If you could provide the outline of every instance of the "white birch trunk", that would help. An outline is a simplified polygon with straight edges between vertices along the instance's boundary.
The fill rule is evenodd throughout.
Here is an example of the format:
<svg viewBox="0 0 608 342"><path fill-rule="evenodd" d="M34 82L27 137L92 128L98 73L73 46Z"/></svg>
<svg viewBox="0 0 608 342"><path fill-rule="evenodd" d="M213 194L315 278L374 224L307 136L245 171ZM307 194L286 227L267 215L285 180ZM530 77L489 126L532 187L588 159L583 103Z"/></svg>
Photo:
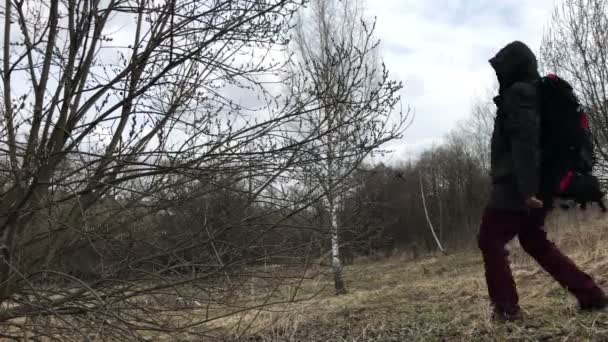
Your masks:
<svg viewBox="0 0 608 342"><path fill-rule="evenodd" d="M423 186L422 176L420 174L419 182L420 180L420 188L422 201L426 218L429 227L439 249L443 254L447 254L446 253L439 239L436 234L431 221L430 218L427 207L426 202Z"/></svg>
<svg viewBox="0 0 608 342"><path fill-rule="evenodd" d="M332 269L334 276L334 283L337 296L338 295L345 294L346 290L344 282L342 275L342 266L340 258L340 252L339 248L340 244L339 237L339 223L336 210L334 201L329 199L328 203L329 207L330 224L331 246L331 261Z"/></svg>

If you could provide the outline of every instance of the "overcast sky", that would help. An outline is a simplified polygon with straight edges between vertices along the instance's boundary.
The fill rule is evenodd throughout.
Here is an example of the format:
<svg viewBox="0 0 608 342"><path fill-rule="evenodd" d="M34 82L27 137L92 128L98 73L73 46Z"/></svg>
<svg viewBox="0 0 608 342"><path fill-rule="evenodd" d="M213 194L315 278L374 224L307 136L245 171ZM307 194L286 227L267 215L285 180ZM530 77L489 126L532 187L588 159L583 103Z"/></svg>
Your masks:
<svg viewBox="0 0 608 342"><path fill-rule="evenodd" d="M475 99L483 95L487 97L495 78L493 71L487 61L503 46L514 40L525 41L536 53L553 11L555 0L367 0L367 15L377 17L377 35L382 40L383 57L393 77L404 82L404 104L412 107L415 112L415 119L412 126L406 133L403 140L389 146L397 151L390 157L390 161L408 159L422 148L439 141L460 120L466 118Z"/></svg>

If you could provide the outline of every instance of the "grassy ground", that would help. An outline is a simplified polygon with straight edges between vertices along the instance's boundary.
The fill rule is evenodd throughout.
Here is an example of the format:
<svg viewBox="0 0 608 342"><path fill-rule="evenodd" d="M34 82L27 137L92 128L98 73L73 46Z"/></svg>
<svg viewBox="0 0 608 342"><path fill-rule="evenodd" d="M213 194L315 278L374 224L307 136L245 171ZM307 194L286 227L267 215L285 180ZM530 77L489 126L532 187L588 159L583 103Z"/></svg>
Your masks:
<svg viewBox="0 0 608 342"><path fill-rule="evenodd" d="M398 257L378 261L360 260L344 269L348 293L340 296L334 296L331 274L323 274L328 270L313 262L305 273L300 265L274 265L256 266L208 283L185 286L178 291L137 298L147 310L132 310L133 320L163 325L166 330L151 329L139 332L145 341L244 341L259 342L292 341L494 341L608 341L608 313L582 313L577 310L575 300L539 268L515 242L510 245L512 265L526 318L522 322L503 324L491 322L481 258L478 250L414 260ZM555 213L549 221L550 237L584 270L593 275L600 285L608 290L608 215L569 213ZM94 325L91 340L121 340L106 334ZM26 323L38 327L45 322L36 318ZM53 321L55 327L61 328L69 317L62 317L61 322ZM183 299L191 297L201 302L186 303ZM92 327L84 327L81 333L88 334ZM77 316L80 325L87 317ZM73 341L80 341L81 336L74 336ZM178 302L177 293L182 300Z"/></svg>
<svg viewBox="0 0 608 342"><path fill-rule="evenodd" d="M242 321L254 320L248 337L240 339L255 341L484 341L507 340L538 341L608 341L608 313L583 314L577 311L575 301L524 254L515 243L511 246L514 272L526 318L522 323L499 324L489 321L489 309L480 256L475 252L430 258L414 262L395 259L379 263L364 263L345 269L349 294L337 297L332 295L329 281L305 284L304 291L322 290L320 296L313 301L256 313L237 318ZM593 220L583 224L567 224L559 231L553 231L554 240L586 271L590 272L603 286L608 285L608 228L604 220Z"/></svg>

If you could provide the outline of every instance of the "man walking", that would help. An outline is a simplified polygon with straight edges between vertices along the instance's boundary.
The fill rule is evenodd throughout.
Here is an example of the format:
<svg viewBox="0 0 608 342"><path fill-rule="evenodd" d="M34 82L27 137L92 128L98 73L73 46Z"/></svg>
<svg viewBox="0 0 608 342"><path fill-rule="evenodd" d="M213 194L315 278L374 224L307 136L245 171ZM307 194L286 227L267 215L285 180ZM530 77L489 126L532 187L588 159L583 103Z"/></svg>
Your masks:
<svg viewBox="0 0 608 342"><path fill-rule="evenodd" d="M505 46L489 61L496 73L500 87L499 94L494 100L498 108L491 143L491 166L492 188L488 205L483 215L478 237L478 241L483 257L488 290L493 309L493 318L500 320L513 320L521 317L516 288L509 264L506 244L517 235L523 249L535 259L551 276L576 297L582 310L600 310L608 305L607 297L590 276L583 272L549 240L543 228L547 210L539 197L540 169L540 123L539 100L535 83L540 79L535 55L524 43L516 41Z"/></svg>

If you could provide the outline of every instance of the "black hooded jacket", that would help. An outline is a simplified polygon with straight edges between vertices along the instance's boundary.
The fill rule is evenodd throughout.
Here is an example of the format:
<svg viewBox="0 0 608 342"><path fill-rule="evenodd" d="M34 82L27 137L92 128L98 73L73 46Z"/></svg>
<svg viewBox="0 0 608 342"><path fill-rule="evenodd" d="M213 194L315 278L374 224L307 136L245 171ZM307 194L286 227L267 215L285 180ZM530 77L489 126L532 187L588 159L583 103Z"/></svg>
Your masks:
<svg viewBox="0 0 608 342"><path fill-rule="evenodd" d="M493 185L489 203L489 207L496 209L509 210L526 210L525 198L538 195L539 190L540 166L540 122L539 101L535 82L540 78L535 54L523 43L517 41L507 45L502 49L489 61L496 73L499 83L499 94L494 100L498 108L491 143L491 175Z"/></svg>

